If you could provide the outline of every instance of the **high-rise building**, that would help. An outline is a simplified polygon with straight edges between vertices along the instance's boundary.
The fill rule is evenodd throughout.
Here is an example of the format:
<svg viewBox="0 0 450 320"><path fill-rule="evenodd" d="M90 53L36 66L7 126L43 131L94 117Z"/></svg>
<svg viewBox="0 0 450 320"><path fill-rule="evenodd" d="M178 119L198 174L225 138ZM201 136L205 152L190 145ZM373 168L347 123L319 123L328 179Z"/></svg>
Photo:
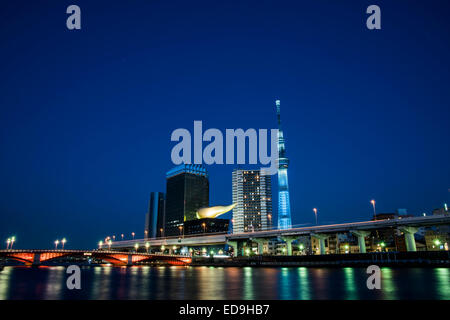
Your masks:
<svg viewBox="0 0 450 320"><path fill-rule="evenodd" d="M145 234L147 238L154 238L161 237L164 227L164 220L165 198L164 193L160 192L151 192L150 196L149 207L148 211L146 215L145 228Z"/></svg>
<svg viewBox="0 0 450 320"><path fill-rule="evenodd" d="M281 126L280 105L280 100L276 100L277 115L278 125L278 229L290 229L292 226L289 195L288 178L287 172L289 161L286 155L285 146L285 142Z"/></svg>
<svg viewBox="0 0 450 320"><path fill-rule="evenodd" d="M197 219L196 213L198 209L209 206L209 181L206 169L200 165L183 164L178 166L166 173L166 192L165 219L164 236L175 236L180 234L184 221L188 221Z"/></svg>
<svg viewBox="0 0 450 320"><path fill-rule="evenodd" d="M272 204L271 179L271 175L262 174L260 170L245 170L235 169L232 174L233 196L233 203L237 205L233 210L233 233L258 231L270 229L272 224Z"/></svg>

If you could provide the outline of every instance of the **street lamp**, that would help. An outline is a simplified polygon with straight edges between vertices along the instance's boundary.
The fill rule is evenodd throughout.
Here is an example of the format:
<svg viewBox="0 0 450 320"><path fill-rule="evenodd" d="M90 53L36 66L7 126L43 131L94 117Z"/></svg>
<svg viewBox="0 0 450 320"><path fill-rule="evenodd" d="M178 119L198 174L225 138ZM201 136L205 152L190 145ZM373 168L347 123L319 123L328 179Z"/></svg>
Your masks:
<svg viewBox="0 0 450 320"><path fill-rule="evenodd" d="M133 239L134 241L135 233L134 232L131 233Z"/></svg>
<svg viewBox="0 0 450 320"><path fill-rule="evenodd" d="M147 252L148 254L149 252L150 243L148 242L147 241L145 245Z"/></svg>
<svg viewBox="0 0 450 320"><path fill-rule="evenodd" d="M163 237L163 228L160 228L160 237Z"/></svg>
<svg viewBox="0 0 450 320"><path fill-rule="evenodd" d="M145 234L145 238L148 238L148 230L145 230L144 232Z"/></svg>
<svg viewBox="0 0 450 320"><path fill-rule="evenodd" d="M66 242L66 238L63 238L61 241L62 245L62 249L64 250L64 246Z"/></svg>
<svg viewBox="0 0 450 320"><path fill-rule="evenodd" d="M135 243L134 247L136 252L138 251L139 245L138 243Z"/></svg>
<svg viewBox="0 0 450 320"><path fill-rule="evenodd" d="M270 214L268 214L269 224L271 230L272 228L272 215Z"/></svg>
<svg viewBox="0 0 450 320"><path fill-rule="evenodd" d="M7 249L8 251L9 247L10 243L11 243L11 239L9 237L6 242L7 244L6 250Z"/></svg>
<svg viewBox="0 0 450 320"><path fill-rule="evenodd" d="M99 249L101 249L103 244L103 241L99 241L98 245L99 247Z"/></svg>
<svg viewBox="0 0 450 320"><path fill-rule="evenodd" d="M112 242L110 239L108 242L109 251L111 248Z"/></svg>
<svg viewBox="0 0 450 320"><path fill-rule="evenodd" d="M316 225L318 225L318 221L317 210L318 212L317 208L313 208L313 211L315 215Z"/></svg>
<svg viewBox="0 0 450 320"><path fill-rule="evenodd" d="M203 231L205 234L206 230L206 224L204 223L202 223Z"/></svg>
<svg viewBox="0 0 450 320"><path fill-rule="evenodd" d="M57 247L59 243L59 240L55 240L54 245L55 243L55 250L57 250Z"/></svg>
<svg viewBox="0 0 450 320"><path fill-rule="evenodd" d="M15 241L15 236L11 237L11 242L10 249L13 249L13 245Z"/></svg>
<svg viewBox="0 0 450 320"><path fill-rule="evenodd" d="M179 226L180 236L182 236L183 226L181 225Z"/></svg>
<svg viewBox="0 0 450 320"><path fill-rule="evenodd" d="M124 240L124 234L121 234L121 240Z"/></svg>
<svg viewBox="0 0 450 320"><path fill-rule="evenodd" d="M374 213L374 220L378 220L376 218L376 205L375 207L376 202L373 198L370 202L372 204Z"/></svg>

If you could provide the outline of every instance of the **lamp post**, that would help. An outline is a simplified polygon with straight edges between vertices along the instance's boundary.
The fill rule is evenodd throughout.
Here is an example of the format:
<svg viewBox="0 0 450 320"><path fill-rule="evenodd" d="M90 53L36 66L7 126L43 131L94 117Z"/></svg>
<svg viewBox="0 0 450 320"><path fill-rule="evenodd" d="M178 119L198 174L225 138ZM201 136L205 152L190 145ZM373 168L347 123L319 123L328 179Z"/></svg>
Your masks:
<svg viewBox="0 0 450 320"><path fill-rule="evenodd" d="M108 242L109 251L111 248L112 242L110 239Z"/></svg>
<svg viewBox="0 0 450 320"><path fill-rule="evenodd" d="M182 236L183 228L183 227L181 224L179 227L180 234L180 238Z"/></svg>
<svg viewBox="0 0 450 320"><path fill-rule="evenodd" d="M124 238L124 234L121 234L121 239L123 242Z"/></svg>
<svg viewBox="0 0 450 320"><path fill-rule="evenodd" d="M101 249L103 244L103 241L99 241L98 245L99 247L99 249Z"/></svg>
<svg viewBox="0 0 450 320"><path fill-rule="evenodd" d="M16 239L15 240L15 236L14 236L10 238L12 239L11 240L10 249L13 249L13 245Z"/></svg>
<svg viewBox="0 0 450 320"><path fill-rule="evenodd" d="M134 248L135 248L135 252L137 252L139 247L139 244L137 243L135 243Z"/></svg>
<svg viewBox="0 0 450 320"><path fill-rule="evenodd" d="M313 211L315 215L316 225L318 225L318 221L317 210L318 212L317 208L313 208Z"/></svg>
<svg viewBox="0 0 450 320"><path fill-rule="evenodd" d="M160 237L163 237L163 228L160 228Z"/></svg>
<svg viewBox="0 0 450 320"><path fill-rule="evenodd" d="M204 223L202 223L203 231L205 234L206 230L206 224Z"/></svg>
<svg viewBox="0 0 450 320"><path fill-rule="evenodd" d="M55 243L55 249L56 251L59 243L59 240L55 240L54 245Z"/></svg>
<svg viewBox="0 0 450 320"><path fill-rule="evenodd" d="M62 245L62 249L64 250L64 246L66 242L66 238L63 238L61 241Z"/></svg>
<svg viewBox="0 0 450 320"><path fill-rule="evenodd" d="M133 239L134 241L135 233L134 232L131 233Z"/></svg>
<svg viewBox="0 0 450 320"><path fill-rule="evenodd" d="M269 220L269 227L270 225L269 229L272 229L272 216L273 215L269 214L267 216Z"/></svg>
<svg viewBox="0 0 450 320"><path fill-rule="evenodd" d="M10 243L11 243L11 239L9 237L6 242L7 244L6 250L7 249L8 251L9 247Z"/></svg>
<svg viewBox="0 0 450 320"><path fill-rule="evenodd" d="M374 213L374 220L377 220L376 215L376 202L373 198L370 202L372 204Z"/></svg>
<svg viewBox="0 0 450 320"><path fill-rule="evenodd" d="M147 252L148 254L149 252L150 243L148 242L147 241L145 245Z"/></svg>
<svg viewBox="0 0 450 320"><path fill-rule="evenodd" d="M148 237L148 230L146 230L144 231L145 235L146 240Z"/></svg>

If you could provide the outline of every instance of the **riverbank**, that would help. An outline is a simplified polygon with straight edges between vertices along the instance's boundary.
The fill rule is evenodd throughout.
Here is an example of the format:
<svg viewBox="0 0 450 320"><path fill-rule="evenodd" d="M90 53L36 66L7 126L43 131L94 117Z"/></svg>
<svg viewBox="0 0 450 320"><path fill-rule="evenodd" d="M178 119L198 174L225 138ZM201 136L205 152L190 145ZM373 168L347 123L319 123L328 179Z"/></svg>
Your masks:
<svg viewBox="0 0 450 320"><path fill-rule="evenodd" d="M320 255L282 256L270 256L266 255L260 256L238 257L225 259L201 257L194 257L191 266L197 266L244 267L248 266L253 267L362 267L372 265L395 267L450 267L450 252L446 251L431 251L427 252L383 252L359 254L342 254Z"/></svg>

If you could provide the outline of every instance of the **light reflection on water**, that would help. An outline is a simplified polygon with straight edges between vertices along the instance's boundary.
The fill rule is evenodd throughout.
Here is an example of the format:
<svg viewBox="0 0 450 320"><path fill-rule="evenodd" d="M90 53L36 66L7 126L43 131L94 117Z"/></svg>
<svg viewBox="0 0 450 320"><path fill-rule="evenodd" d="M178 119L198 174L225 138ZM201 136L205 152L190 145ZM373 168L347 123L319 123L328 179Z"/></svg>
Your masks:
<svg viewBox="0 0 450 320"><path fill-rule="evenodd" d="M103 266L105 267L82 267L82 290L67 290L66 285L67 276L65 267L6 267L0 273L0 300L11 299L201 299L284 299L301 300L324 299L450 299L450 272L448 268L381 268L381 290L369 290L366 286L368 275L365 268L290 268L184 267L172 266L152 267L146 266L122 267Z"/></svg>

